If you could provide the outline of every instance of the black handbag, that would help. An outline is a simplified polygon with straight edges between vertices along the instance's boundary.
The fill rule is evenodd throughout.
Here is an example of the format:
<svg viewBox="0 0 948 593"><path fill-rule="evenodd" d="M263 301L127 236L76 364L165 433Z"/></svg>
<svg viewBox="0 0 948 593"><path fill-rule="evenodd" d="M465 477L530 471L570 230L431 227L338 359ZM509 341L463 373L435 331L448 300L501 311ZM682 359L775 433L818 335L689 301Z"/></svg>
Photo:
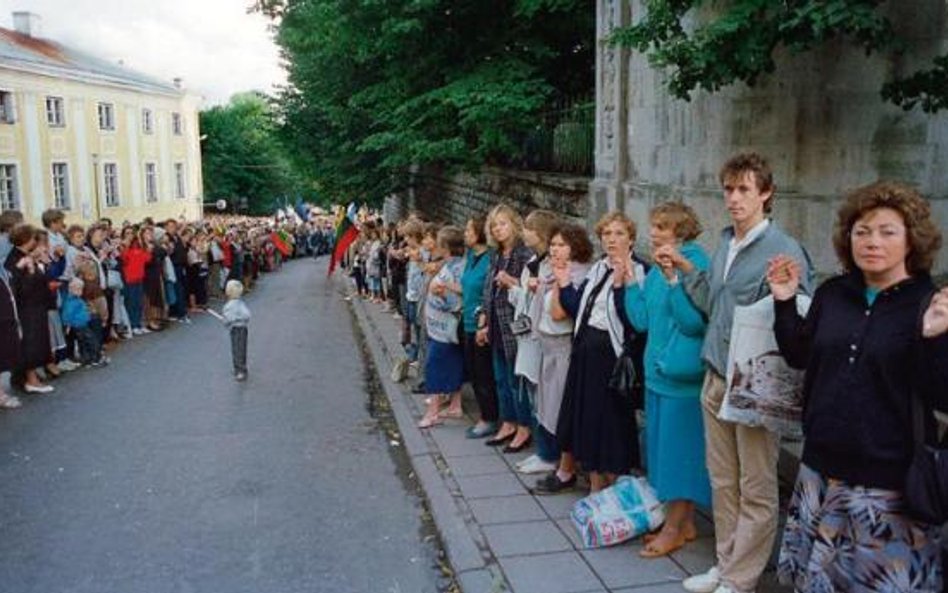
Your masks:
<svg viewBox="0 0 948 593"><path fill-rule="evenodd" d="M913 458L906 475L904 497L910 516L932 525L940 525L948 521L948 450L935 445L928 444L926 437L926 411L930 414L920 394L913 387L911 399L912 425L914 446ZM919 316L919 328L921 328L921 318L927 308L927 300Z"/></svg>
<svg viewBox="0 0 948 593"><path fill-rule="evenodd" d="M609 389L622 396L632 397L637 380L637 371L635 367L631 347L628 343L624 345L622 354L617 359L611 374L608 385Z"/></svg>

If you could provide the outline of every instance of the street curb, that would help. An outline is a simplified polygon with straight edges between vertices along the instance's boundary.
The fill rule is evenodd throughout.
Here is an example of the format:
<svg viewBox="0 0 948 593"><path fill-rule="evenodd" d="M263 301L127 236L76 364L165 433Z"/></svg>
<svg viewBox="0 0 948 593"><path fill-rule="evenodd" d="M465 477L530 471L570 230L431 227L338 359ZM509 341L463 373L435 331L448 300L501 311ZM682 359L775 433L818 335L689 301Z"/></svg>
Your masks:
<svg viewBox="0 0 948 593"><path fill-rule="evenodd" d="M415 404L403 388L391 380L386 370L391 368L395 358L386 345L384 337L366 312L363 302L353 298L352 308L379 375L379 381L389 403L412 467L428 500L430 511L446 552L448 561L454 573L459 591L463 593L494 593L510 589L506 582L482 532L473 519L473 514L461 494L457 483L446 468L439 446L416 426L417 416L412 412Z"/></svg>

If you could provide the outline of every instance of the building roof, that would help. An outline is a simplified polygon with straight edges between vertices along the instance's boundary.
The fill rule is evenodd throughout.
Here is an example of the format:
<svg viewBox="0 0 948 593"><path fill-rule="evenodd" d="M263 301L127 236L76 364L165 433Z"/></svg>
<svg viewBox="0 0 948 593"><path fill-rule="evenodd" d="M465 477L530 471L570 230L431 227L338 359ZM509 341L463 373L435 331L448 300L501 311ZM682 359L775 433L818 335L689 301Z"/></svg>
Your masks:
<svg viewBox="0 0 948 593"><path fill-rule="evenodd" d="M89 83L122 87L143 92L176 95L180 95L184 92L173 84L156 79L81 51L70 48L51 40L23 34L16 31L0 27L0 68L7 68L60 78L66 78Z"/></svg>

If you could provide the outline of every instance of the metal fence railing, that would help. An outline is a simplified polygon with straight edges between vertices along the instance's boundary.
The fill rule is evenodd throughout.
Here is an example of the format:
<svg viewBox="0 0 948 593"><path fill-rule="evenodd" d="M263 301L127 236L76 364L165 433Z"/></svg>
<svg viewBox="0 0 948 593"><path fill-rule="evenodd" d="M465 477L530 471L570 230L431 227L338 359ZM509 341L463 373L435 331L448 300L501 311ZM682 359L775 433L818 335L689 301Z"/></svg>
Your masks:
<svg viewBox="0 0 948 593"><path fill-rule="evenodd" d="M505 159L504 165L527 170L569 173L581 175L591 175L594 163L595 101L589 97L559 100L551 109L540 113L535 127L523 135L520 141L521 151L520 156Z"/></svg>

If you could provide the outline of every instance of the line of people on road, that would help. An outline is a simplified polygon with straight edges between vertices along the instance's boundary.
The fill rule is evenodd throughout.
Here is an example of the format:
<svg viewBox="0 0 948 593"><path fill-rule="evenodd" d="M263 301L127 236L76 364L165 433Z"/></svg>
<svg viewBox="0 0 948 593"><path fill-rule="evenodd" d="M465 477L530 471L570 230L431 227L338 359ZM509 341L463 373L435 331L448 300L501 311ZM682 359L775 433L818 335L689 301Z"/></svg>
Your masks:
<svg viewBox="0 0 948 593"><path fill-rule="evenodd" d="M788 381L799 386L804 449L780 550L779 576L800 592L903 590L941 592L942 573L937 526L920 520L906 508L902 491L914 450L913 396L923 405L927 441L937 438L933 409L948 410L948 288L937 289L930 274L943 239L925 197L902 183L880 182L851 191L839 207L833 241L842 271L816 287L807 251L772 218L776 187L768 162L751 152L727 160L719 175L730 222L710 255L697 242L703 227L693 208L674 200L653 207L647 221L650 258L637 253L638 225L622 212L608 212L594 228L602 255L598 257L585 229L552 212L537 209L524 217L503 203L461 227L429 223L416 214L381 232L379 223L364 224L361 251L369 281L358 289L370 299L385 301L402 323L407 365L416 367L428 407L418 426L427 429L463 415L460 386L469 381L478 404L478 419L466 435L513 454L535 444L535 454L518 463L518 472L542 474L532 492L549 495L573 489L582 470L593 493L609 486L621 475L644 471L666 508L665 526L647 537L641 555L660 558L696 539L695 506L712 508L716 565L682 583L688 592L753 593L767 564L777 531L779 431L765 424L733 420L723 408L730 392L746 388L778 401ZM771 326L776 350L743 338L735 344L736 316L751 310ZM644 436L640 444L637 410L644 409Z"/></svg>
<svg viewBox="0 0 948 593"><path fill-rule="evenodd" d="M190 323L190 315L205 311L211 301L222 301L227 280L237 280L250 291L261 273L277 269L284 255L303 254L303 247L295 248L294 228L280 228L270 219L218 216L195 222L172 219L156 222L149 218L137 224L114 226L108 218L87 226L67 223L64 211L52 209L42 214L42 229L25 223L21 212L6 210L0 216L0 373L10 372L10 388L32 395L54 392L51 381L65 372L108 365L107 353L116 343L164 329L170 322ZM20 408L22 400L0 386L0 408Z"/></svg>

